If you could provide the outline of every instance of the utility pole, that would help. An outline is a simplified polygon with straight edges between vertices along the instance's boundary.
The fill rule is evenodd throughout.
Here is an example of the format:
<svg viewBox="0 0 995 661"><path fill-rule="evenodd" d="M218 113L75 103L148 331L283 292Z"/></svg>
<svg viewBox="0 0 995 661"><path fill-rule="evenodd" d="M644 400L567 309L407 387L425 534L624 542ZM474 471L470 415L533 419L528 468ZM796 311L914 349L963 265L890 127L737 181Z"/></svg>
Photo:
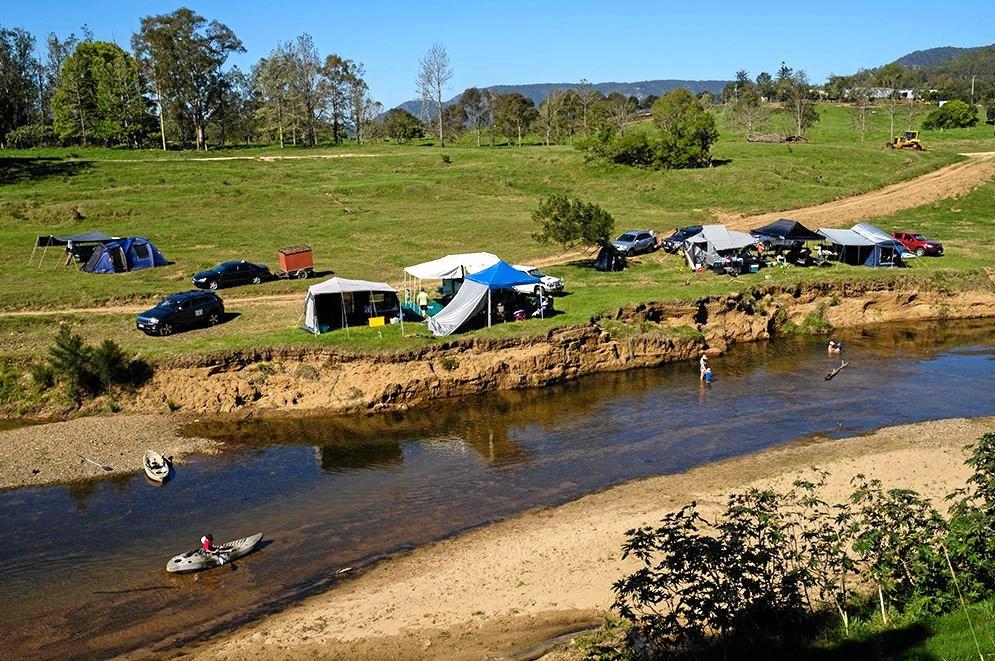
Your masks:
<svg viewBox="0 0 995 661"><path fill-rule="evenodd" d="M971 93L971 104L973 107L974 103L975 87L975 82L976 76L972 74Z"/></svg>

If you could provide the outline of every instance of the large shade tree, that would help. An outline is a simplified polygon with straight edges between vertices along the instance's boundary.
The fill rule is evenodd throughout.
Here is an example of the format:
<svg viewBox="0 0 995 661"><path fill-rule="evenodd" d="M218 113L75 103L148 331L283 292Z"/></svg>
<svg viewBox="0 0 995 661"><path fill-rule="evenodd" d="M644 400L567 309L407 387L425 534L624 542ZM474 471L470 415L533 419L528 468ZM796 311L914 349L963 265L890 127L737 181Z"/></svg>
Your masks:
<svg viewBox="0 0 995 661"><path fill-rule="evenodd" d="M62 142L140 147L146 131L147 101L142 93L142 86L136 61L116 44L99 41L85 41L78 44L73 52L61 65L58 85L52 98L54 129Z"/></svg>
<svg viewBox="0 0 995 661"><path fill-rule="evenodd" d="M170 111L179 126L186 124L192 127L197 149L207 149L207 127L217 103L216 89L223 77L222 67L232 52L245 52L242 43L231 29L218 21L209 21L185 7L168 14L142 17L139 32L133 36L132 45L150 80L158 103L163 150L166 148L165 114Z"/></svg>

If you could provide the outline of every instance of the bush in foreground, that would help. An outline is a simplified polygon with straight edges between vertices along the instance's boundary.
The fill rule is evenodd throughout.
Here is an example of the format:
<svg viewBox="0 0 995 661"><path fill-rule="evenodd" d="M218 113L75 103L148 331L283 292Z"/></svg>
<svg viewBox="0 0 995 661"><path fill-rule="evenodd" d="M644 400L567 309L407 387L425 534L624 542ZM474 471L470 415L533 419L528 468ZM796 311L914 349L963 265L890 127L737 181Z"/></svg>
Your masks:
<svg viewBox="0 0 995 661"><path fill-rule="evenodd" d="M145 361L130 358L120 346L112 340L105 340L96 347L89 346L80 335L73 333L69 325L63 325L50 349L47 361L33 370L32 374L39 387L57 384L62 386L67 397L78 407L88 396L96 396L118 387L126 387L139 385L148 379L152 371Z"/></svg>
<svg viewBox="0 0 995 661"><path fill-rule="evenodd" d="M724 512L714 520L705 519L694 502L666 516L660 524L628 531L622 558L635 557L642 566L615 584L615 609L628 624L625 644L635 650L650 650L646 655L697 654L703 650L747 656L760 650L802 648L812 641L813 623L836 615L838 625L836 637L850 635L853 617L879 610L881 624L945 613L995 594L995 434L986 434L973 445L968 463L975 471L966 488L948 496L954 502L949 517L943 517L927 500L912 490L883 488L879 481L854 477L855 490L847 503L830 505L817 496L827 474L821 472L817 481L798 480L788 493L754 489L730 497Z"/></svg>

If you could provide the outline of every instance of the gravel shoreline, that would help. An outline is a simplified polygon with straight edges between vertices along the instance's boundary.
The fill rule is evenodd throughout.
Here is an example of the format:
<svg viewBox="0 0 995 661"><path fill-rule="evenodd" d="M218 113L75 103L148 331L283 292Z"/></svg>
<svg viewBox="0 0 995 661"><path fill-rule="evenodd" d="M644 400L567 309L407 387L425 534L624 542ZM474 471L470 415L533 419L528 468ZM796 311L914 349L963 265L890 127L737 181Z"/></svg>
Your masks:
<svg viewBox="0 0 995 661"><path fill-rule="evenodd" d="M112 477L141 471L144 451L153 449L173 458L175 463L182 463L184 456L192 454L216 454L221 444L206 439L181 437L176 431L187 421L179 416L155 415L120 415L94 416L53 423L35 424L0 431L0 490L79 482ZM83 459L80 455L112 470L107 471Z"/></svg>

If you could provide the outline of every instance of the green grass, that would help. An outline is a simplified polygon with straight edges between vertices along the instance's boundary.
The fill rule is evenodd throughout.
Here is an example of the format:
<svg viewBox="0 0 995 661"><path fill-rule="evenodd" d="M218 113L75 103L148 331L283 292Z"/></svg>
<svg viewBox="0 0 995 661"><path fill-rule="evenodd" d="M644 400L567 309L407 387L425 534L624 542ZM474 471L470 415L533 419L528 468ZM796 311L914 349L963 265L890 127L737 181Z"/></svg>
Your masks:
<svg viewBox="0 0 995 661"><path fill-rule="evenodd" d="M943 616L918 619L910 617L885 627L879 622L858 624L848 638L818 645L809 653L814 659L905 659L926 661L935 659L960 660L979 659L978 646L986 659L995 655L995 598L969 606L966 614L962 608Z"/></svg>
<svg viewBox="0 0 995 661"><path fill-rule="evenodd" d="M915 176L960 159L957 151L995 149L986 127L924 136L929 151L896 153L882 147L888 132L879 110L866 141L858 142L845 107L819 106L823 117L806 145L751 144L726 127L713 152L720 165L704 170L657 172L587 161L587 156L567 146L508 148L446 147L452 163L443 163L438 148L385 145L280 150L274 147L222 150L209 156L255 157L249 160L199 161L205 154L84 150L0 151L0 310L98 306L113 302L143 304L172 292L188 289L192 273L227 259L244 258L275 265L278 248L305 242L315 247L316 268L342 276L400 283L403 266L454 252L488 250L511 262L527 262L559 251L533 242L531 213L541 196L561 191L600 203L615 216L617 231L647 227L662 231L687 223L711 221L716 210L749 214L797 207L851 195ZM308 283L283 281L225 291L228 308L243 314L217 328L164 339L145 337L133 329L133 314L79 315L76 320L87 339L115 338L130 349L154 357L264 345L317 344L363 351L396 350L432 340L401 340L398 328L358 329L312 338L297 329L299 303L241 305L238 298L285 292L303 292ZM549 320L496 326L477 333L492 337L529 334L580 321L623 304L727 292L765 282L891 277L868 269L772 270L734 280L711 275L691 276L679 259L659 253L621 274L601 274L578 264L548 268L549 273L566 278L569 295L556 300L562 313ZM923 261L916 273L932 274L939 269L967 270L991 264L995 187L990 183L961 200L946 201L879 220L883 228L917 228L948 245L947 258ZM41 267L26 264L36 236L91 230L150 237L173 263L168 267L117 275L91 275L60 267L58 250L50 251ZM37 354L56 333L57 317L0 318L0 353L21 357ZM271 155L334 158L267 161L255 159Z"/></svg>

